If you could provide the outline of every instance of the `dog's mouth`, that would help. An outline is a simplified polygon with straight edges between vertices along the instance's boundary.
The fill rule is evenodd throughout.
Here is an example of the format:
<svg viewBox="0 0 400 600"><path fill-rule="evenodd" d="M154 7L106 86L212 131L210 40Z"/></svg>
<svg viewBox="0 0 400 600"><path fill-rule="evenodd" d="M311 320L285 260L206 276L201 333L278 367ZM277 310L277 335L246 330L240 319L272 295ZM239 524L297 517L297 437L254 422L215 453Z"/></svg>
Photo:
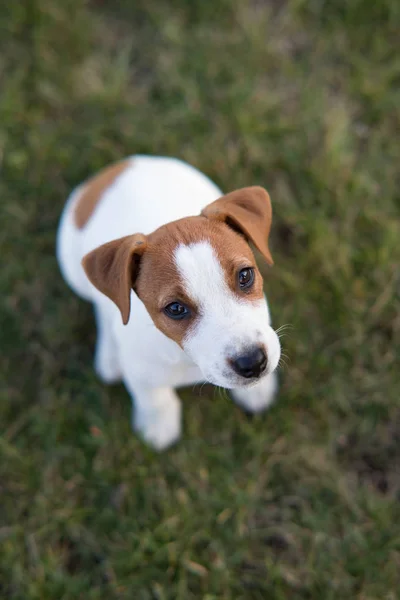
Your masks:
<svg viewBox="0 0 400 600"><path fill-rule="evenodd" d="M201 371L205 380L213 385L227 389L244 389L254 387L275 371L279 363L280 351L279 342L275 335L269 334L270 340L266 334L236 341L212 349L214 355L205 353L198 356L192 354L191 358Z"/></svg>
<svg viewBox="0 0 400 600"><path fill-rule="evenodd" d="M238 375L231 369L223 369L220 374L216 376L213 374L208 373L205 377L208 382L218 387L221 387L227 389L233 389L237 388L246 389L254 387L268 375L269 371L265 371L260 375L256 377L243 377Z"/></svg>

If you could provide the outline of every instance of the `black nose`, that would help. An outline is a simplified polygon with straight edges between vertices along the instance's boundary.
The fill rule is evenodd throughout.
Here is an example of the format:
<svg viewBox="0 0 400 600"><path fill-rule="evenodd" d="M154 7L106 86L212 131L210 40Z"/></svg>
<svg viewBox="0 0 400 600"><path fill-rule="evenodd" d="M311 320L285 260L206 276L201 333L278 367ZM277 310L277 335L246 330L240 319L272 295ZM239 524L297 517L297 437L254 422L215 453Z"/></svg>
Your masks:
<svg viewBox="0 0 400 600"><path fill-rule="evenodd" d="M231 365L236 373L245 378L253 378L258 377L265 371L267 364L267 357L265 352L262 348L258 347L249 352L237 357L231 361Z"/></svg>

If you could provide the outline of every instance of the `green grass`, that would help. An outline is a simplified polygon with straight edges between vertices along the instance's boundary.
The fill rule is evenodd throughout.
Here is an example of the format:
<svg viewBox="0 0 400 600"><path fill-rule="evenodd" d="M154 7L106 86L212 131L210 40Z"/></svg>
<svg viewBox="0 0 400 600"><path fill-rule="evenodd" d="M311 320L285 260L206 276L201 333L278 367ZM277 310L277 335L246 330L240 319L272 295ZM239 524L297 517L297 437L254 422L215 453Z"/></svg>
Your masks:
<svg viewBox="0 0 400 600"><path fill-rule="evenodd" d="M245 2L238 0L146 0L130 1L29 0L0 6L0 309L0 598L12 600L169 600L398 599L400 587L400 297L399 108L400 104L399 3L395 0ZM182 443L159 457L147 448L129 430L130 402L124 386L104 387L91 369L95 331L90 306L75 298L60 277L54 255L55 230L63 204L72 187L106 163L134 152L180 156L205 172L226 190L260 183L270 191L275 212L271 246L276 266L266 273L265 282L276 326L290 322L292 328L283 341L289 364L282 370L280 400L267 414L251 419L211 389L184 390L185 425Z"/></svg>

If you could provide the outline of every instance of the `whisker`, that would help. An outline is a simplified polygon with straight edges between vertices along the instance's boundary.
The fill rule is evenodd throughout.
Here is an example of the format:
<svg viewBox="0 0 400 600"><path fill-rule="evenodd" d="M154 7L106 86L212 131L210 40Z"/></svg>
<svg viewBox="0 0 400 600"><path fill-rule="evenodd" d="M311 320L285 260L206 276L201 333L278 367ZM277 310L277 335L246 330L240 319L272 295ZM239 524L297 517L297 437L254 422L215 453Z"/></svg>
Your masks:
<svg viewBox="0 0 400 600"><path fill-rule="evenodd" d="M283 324L285 325L281 325L276 331L279 333L285 331L290 331L295 329L293 325L289 324Z"/></svg>
<svg viewBox="0 0 400 600"><path fill-rule="evenodd" d="M214 384L211 381L206 378L205 377L204 381L200 381L196 383L192 386L192 391L195 391L198 385L199 387L199 395L201 396L204 386L206 386L208 384L213 385L214 388Z"/></svg>
<svg viewBox="0 0 400 600"><path fill-rule="evenodd" d="M286 332L282 332L284 333L279 333L277 334L279 339L281 339L288 336L290 334Z"/></svg>
<svg viewBox="0 0 400 600"><path fill-rule="evenodd" d="M218 387L216 387L216 391L219 399L221 399L221 389L218 385Z"/></svg>
<svg viewBox="0 0 400 600"><path fill-rule="evenodd" d="M277 333L278 332L282 330L286 329L290 327L290 324L286 323L283 324L276 329Z"/></svg>
<svg viewBox="0 0 400 600"><path fill-rule="evenodd" d="M283 370L288 369L288 365L284 359L282 358L280 358L277 369L281 369Z"/></svg>
<svg viewBox="0 0 400 600"><path fill-rule="evenodd" d="M228 398L228 394L226 388L224 388L220 386L217 387L219 398L223 400L224 400Z"/></svg>
<svg viewBox="0 0 400 600"><path fill-rule="evenodd" d="M289 368L288 363L290 362L290 358L283 348L281 350L280 358L278 364L278 368L283 369L281 370L287 369Z"/></svg>
<svg viewBox="0 0 400 600"><path fill-rule="evenodd" d="M280 340L285 337L287 337L294 328L289 324L285 324L278 328L275 332Z"/></svg>
<svg viewBox="0 0 400 600"><path fill-rule="evenodd" d="M201 397L204 386L209 382L205 381L201 383L199 381L196 385L195 383L194 390L197 385L201 386L199 388L199 394Z"/></svg>
<svg viewBox="0 0 400 600"><path fill-rule="evenodd" d="M278 327L275 331L275 333L279 335L279 333L285 332L288 330L293 330L294 328L295 327L291 324L289 323L281 325L279 328Z"/></svg>

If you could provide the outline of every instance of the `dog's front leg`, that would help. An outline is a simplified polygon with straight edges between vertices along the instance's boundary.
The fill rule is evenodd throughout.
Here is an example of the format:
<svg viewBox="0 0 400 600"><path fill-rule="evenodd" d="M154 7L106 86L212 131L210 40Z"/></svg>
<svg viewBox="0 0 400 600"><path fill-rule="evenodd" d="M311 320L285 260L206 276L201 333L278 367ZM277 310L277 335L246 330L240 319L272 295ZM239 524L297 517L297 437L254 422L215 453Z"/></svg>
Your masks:
<svg viewBox="0 0 400 600"><path fill-rule="evenodd" d="M181 402L175 391L170 387L148 388L125 382L132 397L133 404L132 421L133 430L138 432L145 441L155 449L160 451L165 449L173 444L179 439L181 432Z"/></svg>
<svg viewBox="0 0 400 600"><path fill-rule="evenodd" d="M108 383L114 383L121 380L121 373L115 341L109 316L106 310L98 305L95 305L95 312L97 328L97 336L94 365L96 372L103 382Z"/></svg>
<svg viewBox="0 0 400 600"><path fill-rule="evenodd" d="M263 411L271 405L275 398L278 387L278 381L276 372L275 372L265 377L257 384L249 388L237 388L230 391L235 402L248 412L255 413Z"/></svg>

